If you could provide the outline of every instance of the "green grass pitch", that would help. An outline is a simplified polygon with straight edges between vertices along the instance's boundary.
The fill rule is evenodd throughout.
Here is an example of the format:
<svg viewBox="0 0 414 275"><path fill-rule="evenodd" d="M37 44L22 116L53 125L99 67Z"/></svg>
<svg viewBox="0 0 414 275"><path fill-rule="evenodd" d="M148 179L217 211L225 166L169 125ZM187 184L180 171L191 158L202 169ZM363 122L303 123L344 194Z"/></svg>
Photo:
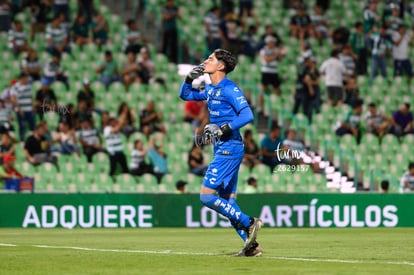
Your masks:
<svg viewBox="0 0 414 275"><path fill-rule="evenodd" d="M166 274L350 274L414 274L414 228L385 229L275 229L265 228L259 233L258 240L264 250L264 256L255 258L230 256L239 251L242 245L241 241L232 229L194 229L172 228L144 229L0 229L0 274Z"/></svg>

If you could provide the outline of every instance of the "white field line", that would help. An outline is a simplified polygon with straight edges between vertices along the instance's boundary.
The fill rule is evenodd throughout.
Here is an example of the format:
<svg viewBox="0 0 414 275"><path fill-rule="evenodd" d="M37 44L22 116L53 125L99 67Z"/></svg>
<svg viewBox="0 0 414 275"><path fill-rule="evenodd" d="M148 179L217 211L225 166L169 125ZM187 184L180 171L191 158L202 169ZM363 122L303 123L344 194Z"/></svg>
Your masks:
<svg viewBox="0 0 414 275"><path fill-rule="evenodd" d="M116 249L93 248L70 246L62 246L40 245L27 245L27 246L39 248L50 249L64 249L86 251L104 252L125 253L152 254L177 255L189 255L212 256L229 256L231 255L226 255L214 253L198 252L185 252L166 250L157 251L153 250L138 250ZM275 256L262 256L259 258L265 259L269 259L287 261L317 262L337 263L352 264L375 264L398 265L403 265L414 266L414 262L404 261L383 261L361 260L352 260L334 259L312 258L293 257ZM18 245L12 244L0 244L0 246L16 246Z"/></svg>
<svg viewBox="0 0 414 275"><path fill-rule="evenodd" d="M12 244L10 244L0 243L0 246L9 247L14 247L18 245Z"/></svg>

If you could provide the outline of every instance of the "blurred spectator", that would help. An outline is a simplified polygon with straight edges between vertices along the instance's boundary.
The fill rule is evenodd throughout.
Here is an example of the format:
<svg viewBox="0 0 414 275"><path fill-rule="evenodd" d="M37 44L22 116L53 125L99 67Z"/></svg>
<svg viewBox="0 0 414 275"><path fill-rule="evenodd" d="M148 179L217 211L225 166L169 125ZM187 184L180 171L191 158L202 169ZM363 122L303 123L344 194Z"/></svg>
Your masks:
<svg viewBox="0 0 414 275"><path fill-rule="evenodd" d="M235 5L234 0L220 0L220 13L222 17L228 12L233 12L235 7Z"/></svg>
<svg viewBox="0 0 414 275"><path fill-rule="evenodd" d="M393 32L392 39L394 45L392 52L394 64L394 76L400 76L404 73L407 77L408 84L410 85L411 81L413 75L412 64L408 56L408 47L411 42L413 37L411 33L406 31L406 26L402 24L398 26L398 30L395 32Z"/></svg>
<svg viewBox="0 0 414 275"><path fill-rule="evenodd" d="M359 99L359 100L354 101L352 105L352 110L349 110L345 115L336 130L336 135L341 136L346 135L344 134L349 134L353 135L356 139L358 144L360 143L361 137L361 125L363 106L363 101Z"/></svg>
<svg viewBox="0 0 414 275"><path fill-rule="evenodd" d="M150 160L153 167L153 172L157 178L158 184L160 184L163 176L168 173L168 161L167 156L164 151L164 146L163 142L164 136L161 138L154 136L152 136L149 140L148 145L149 149L148 150L148 156Z"/></svg>
<svg viewBox="0 0 414 275"><path fill-rule="evenodd" d="M127 53L131 51L137 54L139 53L140 49L143 45L144 39L141 34L137 27L136 22L132 19L130 19L126 21L127 29L125 33L124 34L123 49L124 53Z"/></svg>
<svg viewBox="0 0 414 275"><path fill-rule="evenodd" d="M48 21L47 15L51 9L51 1L47 0L30 0L28 4L28 5L30 12L30 24L31 22L30 35L31 41L34 41L36 32L39 32L37 31L43 32Z"/></svg>
<svg viewBox="0 0 414 275"><path fill-rule="evenodd" d="M377 110L376 105L375 103L370 103L368 106L368 111L366 115L365 114L366 131L374 134L381 138L384 135L389 131L391 124L391 118L381 112L381 111Z"/></svg>
<svg viewBox="0 0 414 275"><path fill-rule="evenodd" d="M121 138L120 131L126 122L126 118L127 114L125 112L120 115L119 120L115 118L109 118L108 125L104 129L104 136L106 143L106 150L108 151L110 163L110 167L109 176L114 177L116 173L118 164L120 166L122 173L128 173L128 169L126 157L123 151L123 142Z"/></svg>
<svg viewBox="0 0 414 275"><path fill-rule="evenodd" d="M77 95L77 101L84 100L86 101L86 103L88 110L92 112L95 108L95 94L91 87L91 84L89 79L88 78L84 78L82 84L84 85L83 86L79 91Z"/></svg>
<svg viewBox="0 0 414 275"><path fill-rule="evenodd" d="M357 67L356 65L358 75L365 75L367 72L367 54L363 32L363 26L362 22L359 21L354 24L354 29L351 33L349 38L349 42L351 45L353 53L357 56Z"/></svg>
<svg viewBox="0 0 414 275"><path fill-rule="evenodd" d="M411 111L410 113L410 105L409 103L405 103L401 105L400 109L393 113L392 122L393 128L392 126L391 132L397 136L402 136L406 134L412 134L414 133L413 120L413 115Z"/></svg>
<svg viewBox="0 0 414 275"><path fill-rule="evenodd" d="M327 94L327 98L328 98L327 102L329 106L333 106L337 105L340 106L344 102L345 98L343 87L343 83L345 79L346 69L342 62L339 59L339 52L341 51L336 50L332 50L331 57L323 62L320 68L320 72L325 78L325 83Z"/></svg>
<svg viewBox="0 0 414 275"><path fill-rule="evenodd" d="M194 143L188 155L188 162L189 172L198 176L204 176L208 168L208 167L209 166L204 163L204 159L201 147L196 145Z"/></svg>
<svg viewBox="0 0 414 275"><path fill-rule="evenodd" d="M2 158L2 165L0 168L0 178L4 180L20 179L24 177L23 176L14 166L16 158L14 155L9 154L5 154Z"/></svg>
<svg viewBox="0 0 414 275"><path fill-rule="evenodd" d="M346 73L345 86L344 85L345 91L345 103L350 104L359 97L359 92L357 80L356 63L356 59L357 57L353 55L351 45L345 45L340 54L339 57L346 69Z"/></svg>
<svg viewBox="0 0 414 275"><path fill-rule="evenodd" d="M59 131L57 135L56 141L58 142L60 148L60 152L61 154L70 155L74 153L75 153L79 154L75 129L69 127L68 123L62 122L60 123L59 124Z"/></svg>
<svg viewBox="0 0 414 275"><path fill-rule="evenodd" d="M239 50L240 39L239 35L240 31L240 23L238 19L237 21L236 15L232 12L234 11L227 11L223 19L220 24L220 32L219 30L221 40L222 42L222 47L227 50L231 51L236 57L239 53L240 49Z"/></svg>
<svg viewBox="0 0 414 275"><path fill-rule="evenodd" d="M13 26L9 31L8 35L9 47L15 56L18 56L20 53L28 51L29 47L28 48L27 35L25 31L24 31L22 22L15 20Z"/></svg>
<svg viewBox="0 0 414 275"><path fill-rule="evenodd" d="M273 173L274 168L279 164L280 164L280 160L277 158L276 151L282 144L283 140L281 137L281 131L279 126L277 125L273 125L270 131L270 133L265 136L261 142L261 147L262 163L266 165L270 168L270 173Z"/></svg>
<svg viewBox="0 0 414 275"><path fill-rule="evenodd" d="M312 123L312 119L313 103L316 97L316 91L315 91L311 73L311 71L313 64L311 57L305 57L303 65L298 68L297 78L294 99L295 101L293 109L293 113L297 114L301 106L303 110L303 113L307 116L309 123Z"/></svg>
<svg viewBox="0 0 414 275"><path fill-rule="evenodd" d="M99 80L99 81L103 83L105 86L107 90L113 82L120 81L121 81L121 77L118 70L117 62L113 59L112 52L107 50L106 52L105 50L104 60L101 60L98 64L98 68L97 66L96 71L99 75L100 73Z"/></svg>
<svg viewBox="0 0 414 275"><path fill-rule="evenodd" d="M40 89L36 92L36 95L35 108L40 120L43 120L44 116L45 113L49 112L53 112L57 110L58 106L58 101L54 91L50 88L50 84L49 83L46 79L42 79L41 83L42 85Z"/></svg>
<svg viewBox="0 0 414 275"><path fill-rule="evenodd" d="M147 150L144 148L144 144L141 140L137 139L134 143L134 148L131 152L131 159L130 168L129 172L133 175L138 176L140 176L146 173L150 173L154 172L151 170L153 170L152 166L146 163Z"/></svg>
<svg viewBox="0 0 414 275"><path fill-rule="evenodd" d="M377 1L370 1L369 4L368 8L365 9L363 15L363 26L364 34L369 36L373 29L376 24L380 23L380 17L377 13L377 9L378 5Z"/></svg>
<svg viewBox="0 0 414 275"><path fill-rule="evenodd" d="M181 11L179 7L175 5L175 0L167 0L165 5L162 9L162 18L163 40L162 51L169 59L172 63L177 63L178 59L178 36L177 19L180 19L181 15Z"/></svg>
<svg viewBox="0 0 414 275"><path fill-rule="evenodd" d="M243 141L244 147L244 151L243 164L244 164L252 171L253 168L257 165L261 163L259 159L260 159L260 153L259 148L256 142L253 138L253 132L249 129L247 129L244 134Z"/></svg>
<svg viewBox="0 0 414 275"><path fill-rule="evenodd" d="M152 100L147 103L147 105L145 109L141 111L140 118L140 124L141 130L147 138L153 133L157 131L165 132L165 127L161 124L162 120L162 115L161 113L156 111L155 108L155 104Z"/></svg>
<svg viewBox="0 0 414 275"><path fill-rule="evenodd" d="M80 13L84 15L86 19L86 23L89 24L93 21L92 20L93 13L95 9L94 4L94 0L78 0L78 13Z"/></svg>
<svg viewBox="0 0 414 275"><path fill-rule="evenodd" d="M83 154L86 156L88 163L92 163L93 155L99 152L105 152L102 146L102 139L100 135L99 130L94 127L91 120L85 119L80 122L80 128L76 134L79 141L82 147Z"/></svg>
<svg viewBox="0 0 414 275"><path fill-rule="evenodd" d="M200 119L201 111L205 104L203 101L186 101L184 105L184 122L192 123L194 127L192 128L198 127L201 122Z"/></svg>
<svg viewBox="0 0 414 275"><path fill-rule="evenodd" d="M51 60L46 63L43 70L43 76L42 80L45 79L49 84L49 85L53 83L54 81L58 81L62 82L65 86L67 91L70 89L68 77L64 71L63 70L60 64L61 60L61 54L59 53L54 53Z"/></svg>
<svg viewBox="0 0 414 275"><path fill-rule="evenodd" d="M241 40L242 41L241 54L245 55L250 58L251 63L252 61L253 63L255 59L258 51L259 51L259 43L260 43L256 37L257 30L256 26L252 26L254 25L248 27L248 31L242 35Z"/></svg>
<svg viewBox="0 0 414 275"><path fill-rule="evenodd" d="M69 128L79 129L80 125L80 122L85 119L90 120L93 122L93 118L92 111L88 108L87 101L83 99L82 99L78 101L76 112L75 111L74 118L75 118L74 125L71 127Z"/></svg>
<svg viewBox="0 0 414 275"><path fill-rule="evenodd" d="M137 61L139 66L139 70L138 74L140 79L141 79L141 83L145 84L149 84L153 82L155 82L163 85L165 89L165 80L159 77L156 77L156 70L154 62L151 60L148 49L144 47L142 47L138 56L138 60Z"/></svg>
<svg viewBox="0 0 414 275"><path fill-rule="evenodd" d="M26 139L24 147L24 154L26 158L31 164L35 165L39 165L43 163L48 162L52 163L59 169L57 162L57 157L51 154L50 153L50 149L51 145L44 136L45 132L44 124L38 124L35 128L33 134Z"/></svg>
<svg viewBox="0 0 414 275"><path fill-rule="evenodd" d="M408 171L403 174L400 181L400 186L402 191L414 191L414 162L410 162L408 166Z"/></svg>
<svg viewBox="0 0 414 275"><path fill-rule="evenodd" d="M180 180L178 181L177 181L175 186L176 186L175 194L176 192L176 194L180 194L189 193L186 190L186 186L188 183L184 181Z"/></svg>
<svg viewBox="0 0 414 275"><path fill-rule="evenodd" d="M89 30L89 25L84 14L79 13L75 19L74 23L71 29L72 33L72 40L82 49L84 45L92 42L92 38L90 37Z"/></svg>
<svg viewBox="0 0 414 275"><path fill-rule="evenodd" d="M64 16L64 22L69 22L70 20L70 12L69 1L71 0L54 0L53 3L53 12L54 16L58 16L61 14L65 15Z"/></svg>
<svg viewBox="0 0 414 275"><path fill-rule="evenodd" d="M29 82L29 77L26 73L22 72L19 76L19 80L11 89L11 100L18 119L19 129L19 133L20 141L23 141L25 139L26 123L31 131L33 130L35 125L35 119L33 109L33 105L32 90L31 86Z"/></svg>
<svg viewBox="0 0 414 275"><path fill-rule="evenodd" d="M118 116L119 116L124 113L126 113L126 120L125 124L120 130L121 133L125 135L127 139L136 131L135 125L136 119L134 112L129 106L126 102L121 102L119 105L118 112Z"/></svg>
<svg viewBox="0 0 414 275"><path fill-rule="evenodd" d="M387 54L389 50L390 50L392 46L391 42L386 34L386 30L383 24L377 32L377 28L374 28L371 34L372 46L372 62L371 75L370 82L372 83L373 79L376 77L378 69L381 69L382 76L387 79Z"/></svg>
<svg viewBox="0 0 414 275"><path fill-rule="evenodd" d="M265 40L267 36L271 36L275 38L276 38L276 46L279 47L283 44L283 42L281 38L274 29L273 25L269 24L265 26L265 32L261 37L260 43L258 48L260 49L266 46Z"/></svg>
<svg viewBox="0 0 414 275"><path fill-rule="evenodd" d="M310 37L314 37L313 28L312 22L310 17L306 12L306 5L301 3L297 9L297 14L296 14L291 17L290 26L290 33L292 37L296 37L297 38L302 37L306 38Z"/></svg>
<svg viewBox="0 0 414 275"><path fill-rule="evenodd" d="M139 66L136 58L136 54L132 51L127 52L127 59L123 65L122 70L122 72L123 82L127 91L129 87L132 83L140 83L141 81L138 74L139 72Z"/></svg>
<svg viewBox="0 0 414 275"><path fill-rule="evenodd" d="M49 53L53 55L57 53L61 54L64 52L71 53L71 50L66 30L63 28L62 24L62 20L60 16L55 16L53 20L51 22L46 28L46 36L47 44L46 49Z"/></svg>
<svg viewBox="0 0 414 275"><path fill-rule="evenodd" d="M389 191L389 181L387 180L382 180L381 183L381 192L384 193L388 193Z"/></svg>
<svg viewBox="0 0 414 275"><path fill-rule="evenodd" d="M205 17L204 18L204 23L206 38L207 48L208 52L213 52L216 48L221 48L222 42L220 36L220 25L221 21L220 16L220 10L218 6L213 6L207 13Z"/></svg>
<svg viewBox="0 0 414 275"><path fill-rule="evenodd" d="M7 0L1 0L0 3L0 32L2 32L9 31L9 30L11 27L12 16L11 15L11 5L12 7L11 1Z"/></svg>
<svg viewBox="0 0 414 275"><path fill-rule="evenodd" d="M5 133L7 133L11 131L14 131L14 128L12 123L13 119L13 117L11 114L11 109L7 108L4 103L4 101L0 99L0 134Z"/></svg>
<svg viewBox="0 0 414 275"><path fill-rule="evenodd" d="M334 45L334 49L338 49L339 50L347 44L350 36L350 31L347 27L343 26L340 26L333 30L332 35L332 40Z"/></svg>
<svg viewBox="0 0 414 275"><path fill-rule="evenodd" d="M63 122L68 124L70 127L71 128L75 128L77 120L76 119L76 112L75 107L73 103L70 103L65 106L64 106L62 111L57 113L59 114L59 123Z"/></svg>
<svg viewBox="0 0 414 275"><path fill-rule="evenodd" d="M0 162L6 154L11 155L15 155L15 149L14 142L13 138L9 135L10 134L6 132L1 134L0 153Z"/></svg>
<svg viewBox="0 0 414 275"><path fill-rule="evenodd" d="M318 114L320 113L321 107L322 101L321 103L320 84L320 74L318 69L316 65L316 61L313 59L311 59L312 61L309 72L310 80L311 80L312 88L314 92L314 94L311 98L311 114L314 112ZM312 121L312 117L310 117L310 124Z"/></svg>
<svg viewBox="0 0 414 275"><path fill-rule="evenodd" d="M106 45L109 39L109 27L105 19L100 13L96 12L95 13L92 22L91 21L92 37L94 42L99 48L101 51L102 45Z"/></svg>
<svg viewBox="0 0 414 275"><path fill-rule="evenodd" d="M387 15L384 19L388 34L392 36L393 32L398 31L398 27L404 23L404 22L400 16L400 9L399 5L392 5L391 14Z"/></svg>
<svg viewBox="0 0 414 275"><path fill-rule="evenodd" d="M283 57L279 50L276 47L276 39L272 36L267 36L265 39L266 46L260 50L261 72L261 87L262 93L267 92L270 85L273 89L273 92L280 96L280 87L281 81L278 72L278 63ZM259 94L259 110L262 111L263 109L263 94Z"/></svg>
<svg viewBox="0 0 414 275"><path fill-rule="evenodd" d="M7 110L12 111L13 109L13 105L11 92L12 88L17 82L19 80L15 79L12 79L9 84L9 86L4 89L1 95L1 98L4 104L4 106Z"/></svg>
<svg viewBox="0 0 414 275"><path fill-rule="evenodd" d="M316 4L313 9L313 14L310 15L311 21L314 29L314 33L315 37L319 42L321 46L324 38L325 40L329 35L329 23L328 19L323 13L323 9L319 6Z"/></svg>
<svg viewBox="0 0 414 275"><path fill-rule="evenodd" d="M22 61L22 69L25 73L29 74L31 82L32 81L36 81L40 80L41 76L41 72L42 68L41 69L41 64L38 58L37 53L35 50L30 48L27 53L27 57L25 57Z"/></svg>
<svg viewBox="0 0 414 275"><path fill-rule="evenodd" d="M243 193L249 194L253 194L258 193L258 186L257 179L253 177L249 177L247 180L247 184L244 189Z"/></svg>
<svg viewBox="0 0 414 275"><path fill-rule="evenodd" d="M251 17L255 17L254 5L254 1L252 0L239 0L239 18L245 17L247 16Z"/></svg>

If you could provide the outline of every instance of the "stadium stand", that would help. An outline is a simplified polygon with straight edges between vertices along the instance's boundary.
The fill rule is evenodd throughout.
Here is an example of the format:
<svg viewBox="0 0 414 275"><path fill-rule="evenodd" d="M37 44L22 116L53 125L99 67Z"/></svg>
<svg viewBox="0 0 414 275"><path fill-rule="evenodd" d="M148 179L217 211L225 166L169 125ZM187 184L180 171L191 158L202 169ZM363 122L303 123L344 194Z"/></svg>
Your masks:
<svg viewBox="0 0 414 275"><path fill-rule="evenodd" d="M197 192L203 178L188 173L187 156L193 142L192 125L184 122L184 103L176 96L184 76L178 74L180 64L197 64L208 54L204 34L204 16L216 1L175 1L183 12L178 24L179 35L178 46L178 64L171 63L166 56L160 52L161 10L165 1L161 0L143 1L139 29L148 40L146 44L155 68L155 74L149 84L132 83L127 92L121 82L114 82L108 90L98 80L99 76L94 71L105 50L111 50L119 71L127 56L121 51L125 31L125 8L120 14L112 13L106 4L122 6L131 1L122 2L95 0L95 8L107 21L110 31L110 41L100 49L97 44L91 43L81 48L72 42L72 54L62 53L61 66L69 78L70 90L66 89L63 83L54 81L52 85L61 106L54 112L47 112L45 117L54 138L63 113L69 110L65 107L71 103L77 106L77 95L85 78L89 79L95 95L95 106L89 110L94 120L94 125L102 134L103 126L102 112L107 111L112 116L117 116L119 102L128 102L137 117L151 99L156 102L156 109L163 115L163 124L166 129L166 145L163 149L168 158L168 173L159 185L154 175L132 176L128 174L119 174L112 179L109 175L109 160L105 153L94 154L92 163L88 163L82 153L67 155L51 152L57 155L60 171L49 162L35 167L25 159L22 142L16 144L16 167L24 174L35 178L35 192L173 192L177 180L187 181L189 192ZM380 181L387 178L390 182L390 192L398 192L399 180L414 155L414 135L396 136L388 133L382 138L370 133L364 133L359 145L352 135L336 136L334 128L350 108L347 104L340 107L331 107L326 104L324 80L319 83L323 102L319 113L315 112L311 125L302 113L293 114L294 92L299 68L298 61L302 54L300 41L289 34L290 17L295 14L295 10L283 8L283 1L254 1L255 17L246 18L245 25L255 25L255 19L259 20L256 38L258 43L266 25L273 25L288 52L278 65L279 75L282 79L281 95L270 94L265 96L266 105L263 114L258 112L256 107L260 86L260 61L257 55L254 61L240 54L238 67L232 74L250 100L255 112L255 122L247 127L253 130L254 140L260 142L273 123L278 122L284 135L288 129L295 129L299 136L322 164L319 172L275 172L271 174L263 165L258 165L251 171L242 165L239 176L239 184L244 184L247 178L253 175L258 179L260 192L353 192L365 190L378 191ZM390 116L405 102L413 104L414 87L407 84L407 76L393 77L392 59L388 58L388 79L378 76L370 83L369 74L357 76L360 96L364 101L363 117L366 112L368 103L376 102L380 111ZM330 32L342 26L351 30L357 20L363 21L364 1L346 1L332 0L325 14L329 21ZM0 32L0 48L2 60L0 64L0 90L8 88L10 81L19 75L23 54L17 57L7 48L8 32ZM329 57L334 44L330 36L321 42L313 38L307 39L318 66ZM46 43L45 33L40 32L28 44L37 51L42 66L51 58L45 51ZM123 149L129 164L135 139L140 139L147 145L148 138L140 132L135 132L129 139L122 137ZM22 22L30 22L30 13L27 8L14 16ZM77 1L70 1L71 23L78 12ZM204 146L205 163L211 159L210 146ZM411 27L411 10L408 6L404 19ZM40 81L33 81L31 90L36 91L41 87ZM315 1L306 1L308 12L313 6ZM16 138L18 126L15 118L11 123L14 127ZM408 48L409 59L414 57L413 47ZM30 25L23 23L25 32L29 33ZM132 3L133 9L137 9L137 3ZM381 1L379 14L384 5ZM139 130L139 120L135 126Z"/></svg>

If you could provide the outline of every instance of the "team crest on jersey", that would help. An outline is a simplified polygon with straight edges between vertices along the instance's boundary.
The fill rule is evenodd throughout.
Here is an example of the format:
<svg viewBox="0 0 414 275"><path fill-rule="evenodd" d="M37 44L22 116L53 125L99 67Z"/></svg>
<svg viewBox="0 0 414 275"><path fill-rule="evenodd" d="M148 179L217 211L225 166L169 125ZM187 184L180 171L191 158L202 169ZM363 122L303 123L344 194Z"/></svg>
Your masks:
<svg viewBox="0 0 414 275"><path fill-rule="evenodd" d="M207 91L208 95L212 95L213 93L213 89L212 88Z"/></svg>
<svg viewBox="0 0 414 275"><path fill-rule="evenodd" d="M221 95L221 89L218 89L215 96L218 97Z"/></svg>

